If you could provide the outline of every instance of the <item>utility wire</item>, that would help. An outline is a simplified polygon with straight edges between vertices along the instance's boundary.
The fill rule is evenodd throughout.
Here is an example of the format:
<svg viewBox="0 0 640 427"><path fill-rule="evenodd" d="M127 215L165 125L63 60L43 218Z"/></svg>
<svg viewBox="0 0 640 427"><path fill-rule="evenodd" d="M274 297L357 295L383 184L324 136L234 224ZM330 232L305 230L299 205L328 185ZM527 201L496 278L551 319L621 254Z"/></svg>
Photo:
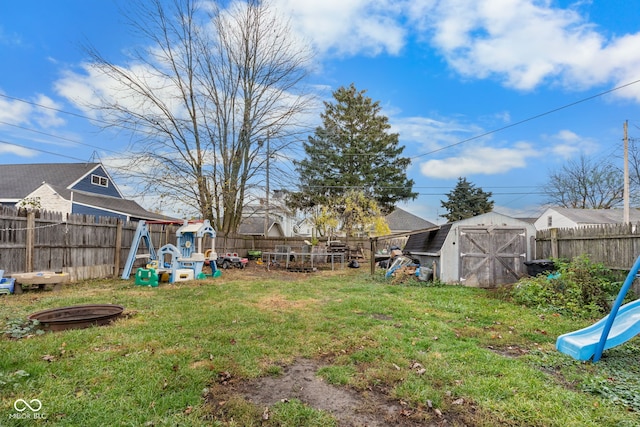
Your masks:
<svg viewBox="0 0 640 427"><path fill-rule="evenodd" d="M633 81L593 95L535 115L501 127L465 139L425 153L410 157L412 160L442 151L469 142L479 139L484 137L537 119L603 96L625 88L640 82L640 79ZM53 107L40 104L0 93L0 97L11 100L21 102L34 106L85 119L91 122L101 123L110 126L118 126L122 128L136 132L140 132L140 130L126 127L118 124L72 112L67 111ZM380 153L357 153L355 154L343 154L346 156L376 156Z"/></svg>
<svg viewBox="0 0 640 427"><path fill-rule="evenodd" d="M121 152L101 147L96 146L91 144L81 142L76 140L61 136L52 134L34 129L10 123L4 121L0 121L0 124L13 127L27 131L47 136L69 142L76 144L98 149L117 154L121 154ZM17 143L13 145L18 145ZM28 148L27 146L23 148Z"/></svg>
<svg viewBox="0 0 640 427"><path fill-rule="evenodd" d="M422 157L450 148L499 132L525 123L554 113L597 98L632 85L639 83L640 79L610 89L576 101L547 111L513 123L463 140L413 157L411 159Z"/></svg>
<svg viewBox="0 0 640 427"><path fill-rule="evenodd" d="M36 148L27 147L19 144L8 142L9 141L0 140L0 143L4 144L18 147L40 152L47 154L58 156L82 162L86 162L88 160L84 159L81 159L76 157L64 155L62 154L49 151Z"/></svg>

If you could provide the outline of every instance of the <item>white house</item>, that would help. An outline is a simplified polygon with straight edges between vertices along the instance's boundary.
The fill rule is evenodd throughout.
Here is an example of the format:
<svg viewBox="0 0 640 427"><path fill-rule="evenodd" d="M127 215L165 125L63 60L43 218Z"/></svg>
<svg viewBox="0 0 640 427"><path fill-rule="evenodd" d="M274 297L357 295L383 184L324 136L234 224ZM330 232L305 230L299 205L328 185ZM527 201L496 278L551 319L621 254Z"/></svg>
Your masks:
<svg viewBox="0 0 640 427"><path fill-rule="evenodd" d="M624 221L623 209L586 209L555 207L551 207L546 210L534 223L536 230L543 230L551 228L575 228L593 225L620 224ZM629 218L630 222L635 223L640 222L640 210L634 208L630 209Z"/></svg>

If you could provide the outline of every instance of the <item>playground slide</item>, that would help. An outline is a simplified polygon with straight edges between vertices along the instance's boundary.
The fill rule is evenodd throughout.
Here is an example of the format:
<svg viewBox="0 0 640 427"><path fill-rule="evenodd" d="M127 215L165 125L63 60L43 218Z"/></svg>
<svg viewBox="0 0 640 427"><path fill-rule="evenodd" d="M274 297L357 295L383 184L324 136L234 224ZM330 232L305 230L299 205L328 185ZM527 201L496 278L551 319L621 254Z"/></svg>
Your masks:
<svg viewBox="0 0 640 427"><path fill-rule="evenodd" d="M595 353L609 315L592 325L583 329L565 334L557 338L556 345L557 350L570 356L578 360L585 361L590 359ZM639 299L620 307L614 319L606 341L604 346L604 350L617 346L629 340L640 333L640 299Z"/></svg>

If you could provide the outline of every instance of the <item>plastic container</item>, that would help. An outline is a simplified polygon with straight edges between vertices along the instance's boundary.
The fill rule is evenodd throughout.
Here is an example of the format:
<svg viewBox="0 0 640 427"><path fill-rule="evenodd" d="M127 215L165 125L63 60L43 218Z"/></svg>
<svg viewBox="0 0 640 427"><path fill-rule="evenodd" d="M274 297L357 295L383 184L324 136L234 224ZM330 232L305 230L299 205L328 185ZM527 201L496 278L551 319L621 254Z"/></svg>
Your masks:
<svg viewBox="0 0 640 427"><path fill-rule="evenodd" d="M15 278L0 278L0 294L12 294L14 293L15 283Z"/></svg>
<svg viewBox="0 0 640 427"><path fill-rule="evenodd" d="M526 267L528 275L535 277L541 274L548 274L552 273L557 269L553 261L546 259L538 259L540 260L525 261L524 263Z"/></svg>

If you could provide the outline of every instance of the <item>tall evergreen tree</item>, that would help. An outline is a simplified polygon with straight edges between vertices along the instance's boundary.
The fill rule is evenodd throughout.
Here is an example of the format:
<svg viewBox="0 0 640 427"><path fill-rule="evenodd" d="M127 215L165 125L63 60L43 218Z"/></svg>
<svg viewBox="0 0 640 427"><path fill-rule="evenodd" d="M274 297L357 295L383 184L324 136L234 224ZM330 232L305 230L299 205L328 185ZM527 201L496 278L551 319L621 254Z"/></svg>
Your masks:
<svg viewBox="0 0 640 427"><path fill-rule="evenodd" d="M448 222L452 222L472 217L481 214L493 211L494 202L488 199L492 196L492 192L485 192L480 188L469 182L464 178L460 177L456 186L451 192L447 193L448 201L441 201L441 205L449 212L440 216L446 218Z"/></svg>
<svg viewBox="0 0 640 427"><path fill-rule="evenodd" d="M405 147L399 145L399 134L389 132L390 127L387 117L380 114L381 106L364 95L365 91L358 91L352 83L349 87L341 87L333 93L334 102L325 102L325 111L321 115L323 123L305 143L304 148L307 157L295 164L300 177L299 191L289 195L290 206L301 209L309 208L318 205L327 205L350 190L362 190L367 197L373 198L384 213L391 212L397 202L416 198L417 194L412 191L414 181L407 178L406 171L411 162L410 158L400 157Z"/></svg>

